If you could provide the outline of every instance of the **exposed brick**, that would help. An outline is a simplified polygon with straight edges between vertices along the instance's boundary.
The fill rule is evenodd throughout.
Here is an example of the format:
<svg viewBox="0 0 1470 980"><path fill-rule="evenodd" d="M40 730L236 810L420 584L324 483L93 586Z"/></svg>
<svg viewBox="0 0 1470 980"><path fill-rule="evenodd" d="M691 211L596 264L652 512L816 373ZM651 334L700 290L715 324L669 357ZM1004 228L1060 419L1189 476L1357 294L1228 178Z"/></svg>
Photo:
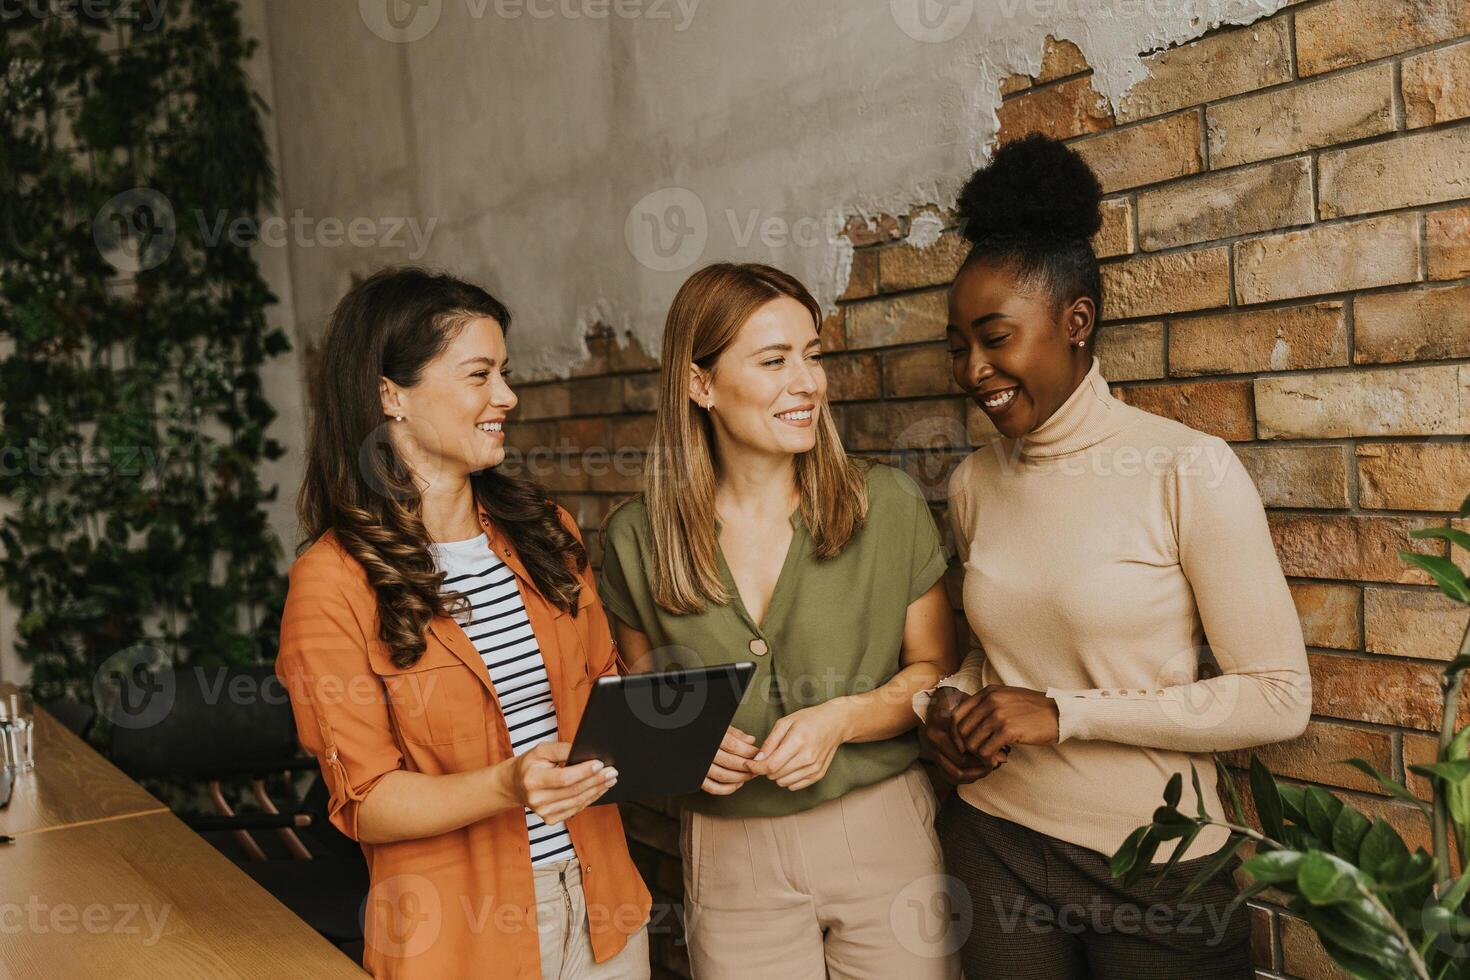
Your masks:
<svg viewBox="0 0 1470 980"><path fill-rule="evenodd" d="M521 420L528 421L571 415L571 389L568 382L558 381L545 384L525 385L516 387L518 403L515 413Z"/></svg>
<svg viewBox="0 0 1470 980"><path fill-rule="evenodd" d="M1360 296L1355 301L1355 326L1354 363L1375 363L1431 360L1470 357L1470 285L1462 285Z"/></svg>
<svg viewBox="0 0 1470 980"><path fill-rule="evenodd" d="M1292 915L1281 915L1279 918L1283 965L1290 975L1305 980L1349 980L1349 976L1331 960L1312 927L1303 920Z"/></svg>
<svg viewBox="0 0 1470 980"><path fill-rule="evenodd" d="M1251 926L1251 950L1252 964L1269 969L1274 967L1276 940L1274 922L1274 913L1265 907L1249 904L1248 908Z"/></svg>
<svg viewBox="0 0 1470 980"><path fill-rule="evenodd" d="M952 358L944 347L925 347L884 353L882 359L882 374L886 395L896 397L908 397L945 394L964 394L955 383Z"/></svg>
<svg viewBox="0 0 1470 980"><path fill-rule="evenodd" d="M1291 232L1235 243L1237 297L1242 303L1251 304L1418 281L1420 276L1418 218L1412 214L1396 214Z"/></svg>
<svg viewBox="0 0 1470 980"><path fill-rule="evenodd" d="M856 216L849 218L842 233L855 247L859 247L900 240L904 234L904 222L892 215L884 214L871 218Z"/></svg>
<svg viewBox="0 0 1470 980"><path fill-rule="evenodd" d="M1439 684L1440 668L1407 661L1342 656L1312 653L1309 657L1312 679L1314 713L1342 719L1436 731L1439 726L1442 700Z"/></svg>
<svg viewBox="0 0 1470 980"><path fill-rule="evenodd" d="M1470 487L1470 445L1461 440L1421 444L1399 443L1363 443L1355 447L1358 468L1360 505L1368 509L1415 510L1457 512Z"/></svg>
<svg viewBox="0 0 1470 980"><path fill-rule="evenodd" d="M1333 0L1296 13L1296 36L1298 71L1302 76L1313 75L1470 34L1470 6L1462 0L1415 0L1409 4L1401 0Z"/></svg>
<svg viewBox="0 0 1470 980"><path fill-rule="evenodd" d="M1407 127L1414 128L1470 117L1470 41L1404 59L1401 68Z"/></svg>
<svg viewBox="0 0 1470 980"><path fill-rule="evenodd" d="M1251 399L1249 382L1224 381L1158 385L1118 389L1114 392L1121 400L1142 410L1173 419L1198 430L1209 433L1230 441L1244 441L1253 438L1250 409Z"/></svg>
<svg viewBox="0 0 1470 980"><path fill-rule="evenodd" d="M957 232L946 232L932 246L922 248L903 243L879 249L879 277L881 291L888 292L950 283L969 251L969 245Z"/></svg>
<svg viewBox="0 0 1470 980"><path fill-rule="evenodd" d="M1381 732L1321 721L1310 723L1303 735L1291 741L1260 746L1249 750L1224 753L1227 764L1248 768L1251 754L1255 754L1279 777L1315 781L1335 786L1377 794L1383 793L1376 781L1350 766L1338 764L1343 760L1354 757L1363 758L1385 773L1392 771L1392 745L1390 735Z"/></svg>
<svg viewBox="0 0 1470 980"><path fill-rule="evenodd" d="M1348 476L1345 450L1339 446L1282 446L1241 446L1236 449L1237 455L1255 483L1266 507L1343 509L1348 506Z"/></svg>
<svg viewBox="0 0 1470 980"><path fill-rule="evenodd" d="M609 348L609 368L614 372L648 370L657 370L659 366L658 352L649 353L644 351L641 344L631 332L625 332L620 343L615 337Z"/></svg>
<svg viewBox="0 0 1470 980"><path fill-rule="evenodd" d="M846 289L838 300L845 301L867 298L875 295L878 288L878 261L876 249L858 249L854 251Z"/></svg>
<svg viewBox="0 0 1470 980"><path fill-rule="evenodd" d="M1432 790L1430 782L1427 778L1409 771L1409 766L1433 763L1439 759L1438 735L1405 733L1402 737L1402 750L1405 784L1416 796L1427 801L1432 799Z"/></svg>
<svg viewBox="0 0 1470 980"><path fill-rule="evenodd" d="M845 350L847 346L846 333L846 306L839 305L824 318L817 334L822 348L826 352Z"/></svg>
<svg viewBox="0 0 1470 980"><path fill-rule="evenodd" d="M1360 649L1361 639L1360 590L1356 585L1337 583L1310 582L1293 582L1288 584L1302 625L1304 640L1308 646L1336 649L1355 650Z"/></svg>
<svg viewBox="0 0 1470 980"><path fill-rule="evenodd" d="M1160 321L1132 324L1104 324L1095 330L1093 343L1103 377L1112 382L1156 379L1164 377L1164 327Z"/></svg>
<svg viewBox="0 0 1470 980"><path fill-rule="evenodd" d="M1104 291L1103 318L1109 320L1151 316L1229 305L1229 262L1226 248L1215 248L1158 255L1139 255L1121 261L1104 264L1101 268Z"/></svg>
<svg viewBox="0 0 1470 980"><path fill-rule="evenodd" d="M1095 171L1106 194L1200 172L1203 168L1200 146L1201 123L1197 112L1187 112L1159 120L1115 130L1081 140L1071 145Z"/></svg>
<svg viewBox="0 0 1470 980"><path fill-rule="evenodd" d="M1462 365L1432 365L1419 367L1326 374L1307 374L1254 379L1258 431L1261 439L1302 438L1334 438L1393 435L1456 435L1470 432L1470 402L1467 397L1470 375Z"/></svg>
<svg viewBox="0 0 1470 980"><path fill-rule="evenodd" d="M519 412L517 409L510 417L505 428L507 446L521 453L528 453L555 446L558 438L556 422L523 422L518 419Z"/></svg>
<svg viewBox="0 0 1470 980"><path fill-rule="evenodd" d="M659 396L659 375L646 373L632 375L622 378L623 390L623 403L627 410L643 412L656 410Z"/></svg>
<svg viewBox="0 0 1470 980"><path fill-rule="evenodd" d="M1444 280L1470 277L1470 206L1428 212L1426 219L1427 251L1429 279Z"/></svg>
<svg viewBox="0 0 1470 980"><path fill-rule="evenodd" d="M1371 652L1423 659L1451 660L1456 655L1470 617L1470 610L1445 596L1437 589L1413 590L1366 586L1364 593L1365 648ZM1457 553L1460 565L1464 566L1463 553Z"/></svg>
<svg viewBox="0 0 1470 980"><path fill-rule="evenodd" d="M605 418L563 420L557 423L558 449L564 448L569 451L580 451L607 448L609 436L609 424Z"/></svg>
<svg viewBox="0 0 1470 980"><path fill-rule="evenodd" d="M1414 518L1314 515L1274 512L1267 515L1276 550L1285 574L1296 577L1367 581L1406 584L1426 584L1431 581L1425 573L1404 562L1398 555L1401 550L1437 555L1444 555L1443 543L1433 539L1410 539L1409 532L1423 527L1442 526L1439 522Z"/></svg>
<svg viewBox="0 0 1470 980"><path fill-rule="evenodd" d="M1089 67L1081 50L1075 43L1069 40L1060 40L1048 34L1044 44L1042 64L1036 77L1037 83L1043 83L1087 71Z"/></svg>
<svg viewBox="0 0 1470 980"><path fill-rule="evenodd" d="M624 417L613 420L612 430L612 445L615 452L624 452L632 450L642 451L650 445L653 436L655 416L651 415Z"/></svg>
<svg viewBox="0 0 1470 980"><path fill-rule="evenodd" d="M1000 84L1000 92L1002 96L1011 95L1025 90L1031 86L1032 80L1029 76L1022 74L1012 74L1003 79Z"/></svg>
<svg viewBox="0 0 1470 980"><path fill-rule="evenodd" d="M1175 319L1169 330L1169 368L1177 376L1274 371L1305 370L1347 365L1348 361L1344 303L1327 302L1306 306Z"/></svg>
<svg viewBox="0 0 1470 980"><path fill-rule="evenodd" d="M822 361L828 381L828 396L831 401L868 400L880 398L882 394L878 354L874 353L849 353L825 356Z"/></svg>
<svg viewBox="0 0 1470 980"><path fill-rule="evenodd" d="M947 293L944 289L861 302L847 306L846 338L848 349L856 349L944 339L948 319Z"/></svg>
<svg viewBox="0 0 1470 980"><path fill-rule="evenodd" d="M1140 194L1138 201L1140 239L1143 249L1152 251L1311 223L1314 219L1311 183L1311 161L1303 157L1217 174L1203 175Z"/></svg>
<svg viewBox="0 0 1470 980"><path fill-rule="evenodd" d="M1133 225L1132 202L1128 197L1104 200L1101 206L1102 226L1091 242L1097 258L1105 258L1132 253L1138 249Z"/></svg>
<svg viewBox="0 0 1470 980"><path fill-rule="evenodd" d="M1319 207L1322 218L1356 215L1470 197L1470 123L1447 129L1436 129L1381 142L1324 152L1319 159Z"/></svg>
<svg viewBox="0 0 1470 980"><path fill-rule="evenodd" d="M1392 65L1385 64L1318 81L1284 88L1206 108L1206 118L1211 167L1219 169L1387 133L1394 130Z"/></svg>
<svg viewBox="0 0 1470 980"><path fill-rule="evenodd" d="M1241 29L1221 32L1144 58L1147 75L1121 98L1118 114L1119 121L1132 121L1290 81L1292 76L1288 23L1285 17L1269 19Z"/></svg>
<svg viewBox="0 0 1470 980"><path fill-rule="evenodd" d="M848 450L893 452L926 448L948 447L963 448L965 444L964 402L959 399L950 398L918 401L852 405L844 406L843 421L846 429L844 443Z"/></svg>
<svg viewBox="0 0 1470 980"><path fill-rule="evenodd" d="M1112 112L1107 100L1091 88L1091 75L1078 78L1041 88L1003 101L997 111L999 121L998 142L1002 144L1011 142L1032 133L1040 133L1058 140L1100 131L1113 125Z"/></svg>
<svg viewBox="0 0 1470 980"><path fill-rule="evenodd" d="M585 377L605 374L608 370L610 348L612 344L612 335L610 329L602 328L589 333L586 337L588 357L572 366L570 373L574 377Z"/></svg>

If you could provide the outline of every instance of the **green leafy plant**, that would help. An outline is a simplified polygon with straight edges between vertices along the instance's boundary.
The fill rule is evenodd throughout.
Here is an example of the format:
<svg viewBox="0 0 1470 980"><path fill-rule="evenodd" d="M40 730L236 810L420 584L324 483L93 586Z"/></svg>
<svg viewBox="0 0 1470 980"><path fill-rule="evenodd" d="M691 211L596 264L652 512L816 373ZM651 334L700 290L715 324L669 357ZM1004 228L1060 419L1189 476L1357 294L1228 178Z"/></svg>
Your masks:
<svg viewBox="0 0 1470 980"><path fill-rule="evenodd" d="M1467 627L1456 657L1445 667L1442 680L1443 710L1436 762L1408 767L1431 782L1434 800L1430 806L1363 759L1343 760L1375 780L1386 792L1419 810L1431 825L1433 854L1418 848L1412 854L1398 832L1383 819L1371 819L1322 788L1279 783L1257 757L1250 758L1249 787L1261 829L1249 825L1230 774L1217 762L1217 775L1230 800L1226 821L1210 817L1200 801L1195 814L1181 812L1182 775L1172 777L1150 824L1137 828L1112 858L1112 873L1131 885L1142 879L1163 842L1179 842L1157 877L1164 879L1198 835L1210 826L1228 830L1227 844L1182 892L1186 898L1228 865L1232 857L1251 844L1256 853L1241 865L1251 880L1236 904L1273 887L1289 897L1288 908L1308 921L1333 959L1351 975L1372 980L1440 980L1470 977L1470 868L1454 876L1455 860L1463 869L1470 838L1470 727L1454 730L1465 672L1470 666L1470 631ZM1401 551L1402 560L1426 571L1452 600L1470 606L1470 585L1464 572L1449 558ZM1470 534L1448 527L1411 531L1411 538L1445 540L1470 552ZM1192 774L1196 799L1202 801L1198 771ZM1469 496L1458 511L1461 518L1470 517Z"/></svg>
<svg viewBox="0 0 1470 980"><path fill-rule="evenodd" d="M274 301L248 248L215 231L253 220L274 195L274 178L259 117L263 108L243 70L254 44L243 39L236 0L168 0L160 5L118 0L77 5L16 4L0 30L0 460L0 495L7 502L0 526L0 581L18 611L17 650L32 666L32 686L41 699L67 694L89 700L98 666L118 652L146 645L178 664L248 663L273 656L284 585L280 545L269 530L264 506L277 492L260 484L259 464L284 452L265 432L275 414L262 393L260 367L290 347L284 333L267 325L265 310Z"/></svg>

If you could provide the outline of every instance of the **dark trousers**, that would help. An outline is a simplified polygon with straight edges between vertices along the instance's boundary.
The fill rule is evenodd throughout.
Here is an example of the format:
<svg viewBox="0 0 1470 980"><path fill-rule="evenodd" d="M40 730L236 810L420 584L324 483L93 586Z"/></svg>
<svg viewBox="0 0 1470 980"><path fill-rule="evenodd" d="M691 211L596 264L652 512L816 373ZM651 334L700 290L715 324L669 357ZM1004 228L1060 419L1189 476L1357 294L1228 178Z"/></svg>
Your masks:
<svg viewBox="0 0 1470 980"><path fill-rule="evenodd" d="M1156 889L1157 871L1147 873L1133 889L1124 888L1109 872L1110 857L1039 833L976 809L952 793L939 812L937 826L949 873L964 887L954 890L969 897L973 920L960 954L966 980L1251 980L1249 914L1244 904L1226 912L1237 891L1232 875L1237 859L1184 902L1178 895L1211 858L1182 861ZM956 908L957 922L962 928L967 909Z"/></svg>

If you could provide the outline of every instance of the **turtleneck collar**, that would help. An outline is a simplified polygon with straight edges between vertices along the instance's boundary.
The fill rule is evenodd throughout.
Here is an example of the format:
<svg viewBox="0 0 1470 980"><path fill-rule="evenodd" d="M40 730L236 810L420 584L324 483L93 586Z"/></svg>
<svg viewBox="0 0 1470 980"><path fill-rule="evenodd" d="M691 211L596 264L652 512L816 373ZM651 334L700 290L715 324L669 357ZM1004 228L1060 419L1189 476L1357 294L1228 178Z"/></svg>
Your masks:
<svg viewBox="0 0 1470 980"><path fill-rule="evenodd" d="M1061 456L1087 449L1122 430L1126 423L1122 403L1113 397L1106 381L1102 376L1099 360L1094 355L1088 373L1063 404L1040 426L1020 438L1021 455L1030 458L1048 458Z"/></svg>

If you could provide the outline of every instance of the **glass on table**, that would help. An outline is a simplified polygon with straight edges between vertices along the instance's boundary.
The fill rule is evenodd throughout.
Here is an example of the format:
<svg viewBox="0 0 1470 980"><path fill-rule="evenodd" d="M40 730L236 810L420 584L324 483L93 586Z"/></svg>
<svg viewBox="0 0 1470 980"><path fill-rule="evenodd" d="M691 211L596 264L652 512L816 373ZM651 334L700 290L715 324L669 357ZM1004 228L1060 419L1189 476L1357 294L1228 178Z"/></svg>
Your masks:
<svg viewBox="0 0 1470 980"><path fill-rule="evenodd" d="M34 769L34 707L32 698L29 694L18 692L0 695L0 764L22 772Z"/></svg>

